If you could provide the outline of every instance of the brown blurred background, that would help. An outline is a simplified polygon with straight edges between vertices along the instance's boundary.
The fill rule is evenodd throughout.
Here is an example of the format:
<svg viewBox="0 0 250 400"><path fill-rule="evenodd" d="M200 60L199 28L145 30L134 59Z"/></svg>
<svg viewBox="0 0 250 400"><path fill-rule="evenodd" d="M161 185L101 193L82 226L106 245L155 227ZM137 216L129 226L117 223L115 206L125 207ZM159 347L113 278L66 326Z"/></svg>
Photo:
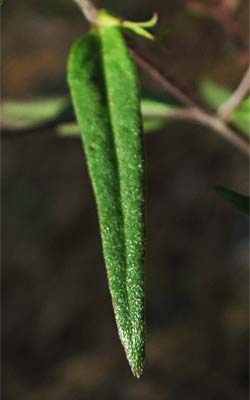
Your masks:
<svg viewBox="0 0 250 400"><path fill-rule="evenodd" d="M219 184L244 192L248 191L248 159L236 149L208 129L180 123L169 124L165 129L145 137L147 180L147 251L146 274L147 322L147 359L144 374L139 381L135 380L129 370L116 330L108 291L95 206L80 139L61 139L49 131L37 135L2 141L2 234L3 374L2 398L8 400L83 400L87 399L128 400L246 400L248 396L248 219L215 195L214 187ZM192 94L197 95L198 82L207 77L234 89L246 67L248 40L248 1L219 1L111 0L98 3L130 19L145 20L156 10L160 17L156 31L158 42L143 44L164 70ZM71 0L25 0L5 0L2 10L2 94L4 99L24 99L68 93L65 76L67 57L72 42L89 27ZM142 73L142 87L157 90Z"/></svg>

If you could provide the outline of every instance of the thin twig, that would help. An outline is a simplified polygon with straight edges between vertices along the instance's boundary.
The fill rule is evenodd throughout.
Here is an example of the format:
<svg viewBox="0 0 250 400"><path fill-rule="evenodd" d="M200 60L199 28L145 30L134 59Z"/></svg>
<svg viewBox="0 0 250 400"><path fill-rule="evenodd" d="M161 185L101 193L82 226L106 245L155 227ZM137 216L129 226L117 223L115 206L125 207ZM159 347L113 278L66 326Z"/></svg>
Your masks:
<svg viewBox="0 0 250 400"><path fill-rule="evenodd" d="M130 49L136 61L149 75L153 80L159 84L164 91L171 95L177 100L187 107L177 110L160 117L172 119L176 119L196 122L213 130L230 142L245 153L249 154L249 143L242 137L229 127L223 119L225 115L232 111L243 99L249 87L248 83L250 74L250 67L248 70L238 88L232 97L224 106L224 113L222 107L218 115L211 115L198 104L194 101L160 72L152 63L134 49L131 45ZM61 120L46 121L45 123L28 128L18 129L14 129L6 127L2 129L2 136L8 138L21 136L24 134L39 133L47 129L55 129ZM98 15L98 10L90 0L73 0L79 5L87 20L93 24L96 22Z"/></svg>
<svg viewBox="0 0 250 400"><path fill-rule="evenodd" d="M134 48L130 49L130 50L138 64L143 68L154 81L158 83L161 88L167 93L186 106L186 109L181 109L167 116L172 119L179 119L196 121L204 126L210 127L211 129L219 134L238 148L249 155L249 143L235 131L229 127L219 115L211 115L198 104L191 99L182 91L165 77L151 62L141 55L136 52Z"/></svg>
<svg viewBox="0 0 250 400"><path fill-rule="evenodd" d="M250 89L250 66L249 66L240 83L235 91L232 95L219 109L218 114L222 119L227 120L240 104L245 97L247 93Z"/></svg>
<svg viewBox="0 0 250 400"><path fill-rule="evenodd" d="M88 21L92 24L95 24L97 20L99 12L99 11L95 6L93 2L89 0L74 0L78 5Z"/></svg>
<svg viewBox="0 0 250 400"><path fill-rule="evenodd" d="M189 107L185 108L176 109L168 111L164 114L160 113L159 115L155 114L151 117L169 120L177 120L197 123L201 125L212 129L237 147L245 153L249 154L249 144L232 130L228 125L218 117L199 110L193 107ZM74 115L70 118L64 119L56 119L26 128L17 128L9 126L2 127L1 134L2 138L7 139L12 139L20 137L43 133L49 129L55 131L60 124L70 122L75 122ZM147 115L147 120L151 116Z"/></svg>
<svg viewBox="0 0 250 400"><path fill-rule="evenodd" d="M183 104L190 107L197 107L193 100L182 91L175 85L171 82L148 60L143 56L130 44L129 47L132 54L135 60L140 67L145 70L149 76L151 76L152 80L158 83L161 88L166 92L171 95L177 100Z"/></svg>
<svg viewBox="0 0 250 400"><path fill-rule="evenodd" d="M234 145L238 148L243 152L249 155L250 148L249 143L240 136L233 130L223 121L217 116L211 115L206 112L195 107L190 107L168 111L164 117L169 120L175 120L188 121L193 122L211 129L220 135L229 142ZM154 118L158 117L154 113ZM162 119L162 114L158 116Z"/></svg>

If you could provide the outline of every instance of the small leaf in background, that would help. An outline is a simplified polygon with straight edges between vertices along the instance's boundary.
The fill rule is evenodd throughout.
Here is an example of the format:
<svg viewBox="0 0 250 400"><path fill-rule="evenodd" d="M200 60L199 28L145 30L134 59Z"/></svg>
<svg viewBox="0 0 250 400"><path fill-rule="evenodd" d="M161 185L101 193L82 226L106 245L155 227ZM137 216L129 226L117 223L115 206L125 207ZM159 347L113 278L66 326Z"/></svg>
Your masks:
<svg viewBox="0 0 250 400"><path fill-rule="evenodd" d="M24 101L3 101L1 108L1 114L0 121L2 127L8 126L14 129L22 128L26 128L46 122L56 120L62 120L74 118L73 110L70 99L66 97L57 97L53 98L49 98L36 100Z"/></svg>
<svg viewBox="0 0 250 400"><path fill-rule="evenodd" d="M81 136L81 132L78 124L74 122L70 122L68 123L64 123L57 126L56 131L59 136L63 138L80 138Z"/></svg>
<svg viewBox="0 0 250 400"><path fill-rule="evenodd" d="M143 118L143 128L145 133L148 133L156 131L164 127L169 121L168 117L176 110L181 108L177 103L172 101L168 99L163 100L158 98L154 98L153 96L144 96L141 101L141 110Z"/></svg>
<svg viewBox="0 0 250 400"><path fill-rule="evenodd" d="M144 238L145 234L144 211L144 166L143 159L140 102L136 70L118 26L108 26L87 35L76 42L71 51L68 69L68 79L75 110L83 141L90 175L95 194L99 218L103 249L112 301L119 334L132 370L135 376L139 377L142 372L145 354L144 291Z"/></svg>
<svg viewBox="0 0 250 400"><path fill-rule="evenodd" d="M14 129L19 129L28 128L50 121L58 121L58 125L56 128L58 135L64 138L80 136L80 129L76 123L72 104L70 98L56 96L52 98L36 99L28 101L16 101L10 100L3 102L1 109L1 115L0 122L2 127L8 126ZM141 104L141 109L143 120L143 131L147 133L156 131L162 128L169 122L168 115L181 107L178 104L169 99L161 99L152 96L142 97Z"/></svg>
<svg viewBox="0 0 250 400"><path fill-rule="evenodd" d="M226 89L214 82L209 80L206 80L200 83L200 93L203 98L212 108L216 110L229 99L232 93L228 90Z"/></svg>
<svg viewBox="0 0 250 400"><path fill-rule="evenodd" d="M232 190L222 187L218 186L217 188L216 186L216 192L227 202L233 205L245 214L249 215L250 211L250 199L247 195L240 194Z"/></svg>
<svg viewBox="0 0 250 400"><path fill-rule="evenodd" d="M145 119L156 118L166 118L168 114L179 108L177 104L175 103L168 102L167 100L162 100L155 98L151 96L152 97L143 97L141 103L141 108L142 114Z"/></svg>
<svg viewBox="0 0 250 400"><path fill-rule="evenodd" d="M241 131L248 136L250 136L250 97L247 97L235 111L233 117L233 122L234 122L236 126L238 126Z"/></svg>
<svg viewBox="0 0 250 400"><path fill-rule="evenodd" d="M149 133L157 131L165 127L168 122L167 119L144 119L143 122L143 129L144 133Z"/></svg>
<svg viewBox="0 0 250 400"><path fill-rule="evenodd" d="M217 84L211 81L203 81L200 86L200 92L202 96L210 106L216 110L226 102L230 98L233 93ZM234 112L231 116L230 121L242 131L245 135L250 136L250 98L249 96L245 99L244 99L237 109Z"/></svg>

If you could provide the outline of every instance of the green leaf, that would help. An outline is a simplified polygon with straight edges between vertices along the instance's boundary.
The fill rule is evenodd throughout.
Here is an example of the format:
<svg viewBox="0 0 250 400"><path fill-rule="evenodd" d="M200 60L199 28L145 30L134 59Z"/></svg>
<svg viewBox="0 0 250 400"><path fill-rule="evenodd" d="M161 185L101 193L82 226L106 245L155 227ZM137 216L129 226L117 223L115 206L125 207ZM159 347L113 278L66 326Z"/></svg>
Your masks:
<svg viewBox="0 0 250 400"><path fill-rule="evenodd" d="M245 135L250 136L250 97L247 97L235 111L233 117L233 121Z"/></svg>
<svg viewBox="0 0 250 400"><path fill-rule="evenodd" d="M216 110L230 98L231 94L231 92L214 82L209 80L206 80L200 83L200 92L203 98L210 106Z"/></svg>
<svg viewBox="0 0 250 400"><path fill-rule="evenodd" d="M64 123L57 126L56 130L58 135L63 138L75 138L80 137L81 133L80 134L80 129L77 123L74 123L70 122L68 123ZM168 122L166 119L145 119L143 122L143 129L144 133L147 133L154 132L164 127Z"/></svg>
<svg viewBox="0 0 250 400"><path fill-rule="evenodd" d="M170 103L169 101L157 99L158 98L148 97L143 97L141 103L141 110L144 118L150 119L151 118L166 118L166 116L178 108L179 108L176 103Z"/></svg>
<svg viewBox="0 0 250 400"><path fill-rule="evenodd" d="M249 202L250 200L248 196L241 194L238 193L232 190L224 188L225 187L220 187L220 186L216 188L216 192L227 202L230 203L235 206L242 212L245 214L249 215L250 211L250 204Z"/></svg>
<svg viewBox="0 0 250 400"><path fill-rule="evenodd" d="M22 128L26 128L46 122L55 120L75 118L74 117L73 111L70 99L63 97L55 97L29 101L6 101L2 103L1 110L1 116L0 121L2 126L9 126L17 129Z"/></svg>
<svg viewBox="0 0 250 400"><path fill-rule="evenodd" d="M203 81L200 86L200 92L202 96L210 106L216 110L225 103L232 96L233 92L230 91L211 81ZM250 136L250 97L248 96L239 106L230 117L230 121L242 131L245 135Z"/></svg>
<svg viewBox="0 0 250 400"><path fill-rule="evenodd" d="M72 138L79 137L80 139L81 134L80 129L78 124L73 122L68 122L70 123L64 123L57 126L56 131L59 136L63 138Z"/></svg>
<svg viewBox="0 0 250 400"><path fill-rule="evenodd" d="M100 28L100 32L92 32L77 41L71 52L68 69L68 79L77 119L80 127L86 155L88 167L96 199L105 260L111 296L119 334L132 370L138 378L142 372L144 361L145 349L144 302L144 235L145 228L144 219L144 168L142 142L141 119L138 84L136 71L120 31L120 27L116 27Z"/></svg>
<svg viewBox="0 0 250 400"><path fill-rule="evenodd" d="M149 21L144 22L140 22L124 21L123 22L122 26L126 28L132 32L138 35L146 38L152 40L154 40L154 36L150 33L149 33L147 29L150 28L152 28L157 24L158 20L158 14L156 13L154 13L152 17Z"/></svg>
<svg viewBox="0 0 250 400"><path fill-rule="evenodd" d="M143 121L143 127L144 133L149 133L157 131L165 127L168 122L166 119L146 119L144 120Z"/></svg>
<svg viewBox="0 0 250 400"><path fill-rule="evenodd" d="M168 117L174 111L180 108L180 106L173 102L168 99L164 100L159 99L152 97L143 97L141 103L141 110L143 118L143 128L145 133L147 133L158 130L164 127L169 122Z"/></svg>

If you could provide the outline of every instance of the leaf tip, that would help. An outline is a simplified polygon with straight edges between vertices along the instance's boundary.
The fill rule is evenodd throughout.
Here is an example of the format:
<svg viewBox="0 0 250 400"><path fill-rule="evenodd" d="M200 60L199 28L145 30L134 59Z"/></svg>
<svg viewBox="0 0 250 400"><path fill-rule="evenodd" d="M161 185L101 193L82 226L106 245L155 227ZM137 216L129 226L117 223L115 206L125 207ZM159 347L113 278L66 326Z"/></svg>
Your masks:
<svg viewBox="0 0 250 400"><path fill-rule="evenodd" d="M132 370L132 372L135 378L140 379L143 371L139 371L139 372Z"/></svg>
<svg viewBox="0 0 250 400"><path fill-rule="evenodd" d="M140 378L142 374L144 369L145 355L145 343L143 343L142 348L138 348L133 350L135 351L131 354L128 353L126 348L126 355L133 375L138 379Z"/></svg>
<svg viewBox="0 0 250 400"><path fill-rule="evenodd" d="M138 365L137 363L135 364L131 362L130 365L132 373L133 374L135 378L140 379L142 375L144 368L144 362L143 362Z"/></svg>

